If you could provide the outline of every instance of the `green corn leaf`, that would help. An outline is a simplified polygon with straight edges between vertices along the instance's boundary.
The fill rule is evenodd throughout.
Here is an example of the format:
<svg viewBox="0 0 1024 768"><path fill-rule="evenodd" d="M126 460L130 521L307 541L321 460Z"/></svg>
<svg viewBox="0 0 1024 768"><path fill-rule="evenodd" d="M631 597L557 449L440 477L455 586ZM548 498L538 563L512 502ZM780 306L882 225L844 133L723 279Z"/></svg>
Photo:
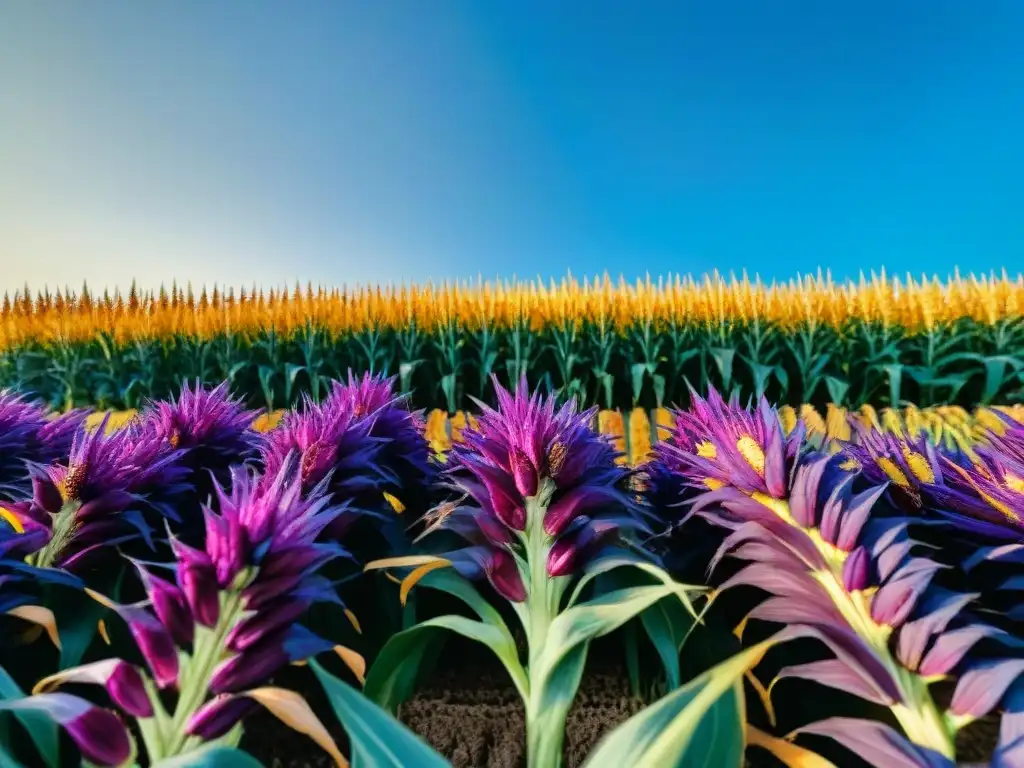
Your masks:
<svg viewBox="0 0 1024 768"><path fill-rule="evenodd" d="M657 653L665 671L669 690L677 688L681 685L680 651L697 621L697 617L690 613L684 603L678 600L660 600L640 614L640 622ZM646 571L636 567L630 568L619 567L607 570L600 575L605 581L617 588L635 587L650 584L652 578L665 584L672 584L671 578L665 572ZM631 623L626 630L633 630L635 625Z"/></svg>
<svg viewBox="0 0 1024 768"><path fill-rule="evenodd" d="M496 351L491 351L483 357L480 363L481 375L489 377L493 370L498 354Z"/></svg>
<svg viewBox="0 0 1024 768"><path fill-rule="evenodd" d="M789 388L789 375L786 369L781 365L775 365L773 368L773 372L776 379L779 383L781 389L780 402L786 398Z"/></svg>
<svg viewBox="0 0 1024 768"><path fill-rule="evenodd" d="M666 382L666 377L660 374L652 374L652 384L655 396L655 404L657 408L663 407L665 398L667 381Z"/></svg>
<svg viewBox="0 0 1024 768"><path fill-rule="evenodd" d="M643 388L644 380L647 373L647 366L642 363L638 363L631 366L631 373L632 395L634 404L638 401Z"/></svg>
<svg viewBox="0 0 1024 768"><path fill-rule="evenodd" d="M251 363L248 359L234 363L226 372L226 379L233 385L239 374L251 365Z"/></svg>
<svg viewBox="0 0 1024 768"><path fill-rule="evenodd" d="M607 408L611 408L614 400L613 394L614 390L614 379L613 375L595 367L592 371L595 379L601 388L603 397L603 407Z"/></svg>
<svg viewBox="0 0 1024 768"><path fill-rule="evenodd" d="M525 692L525 673L519 661L514 638L500 614L479 593L472 584L451 571L433 571L422 578L417 586L438 590L462 600L480 618L480 622L458 616L442 617L418 624L391 637L384 646L368 673L364 689L367 696L389 711L397 711L397 707L412 694L418 675L418 665L427 666L426 662L436 654L444 637L442 630L454 631L489 647L506 667L514 683L521 692Z"/></svg>
<svg viewBox="0 0 1024 768"><path fill-rule="evenodd" d="M662 600L640 614L640 618L647 634L655 648L665 669L669 688L673 690L681 685L681 675L679 657L680 651L696 621L685 612L681 604L671 600Z"/></svg>
<svg viewBox="0 0 1024 768"><path fill-rule="evenodd" d="M445 400L446 407L449 413L455 413L457 409L457 376L452 372L441 377L440 383L440 387Z"/></svg>
<svg viewBox="0 0 1024 768"><path fill-rule="evenodd" d="M273 381L276 376L277 372L275 368L268 366L259 366L258 371L258 377L266 405L269 410L273 410L274 406L274 388Z"/></svg>
<svg viewBox="0 0 1024 768"><path fill-rule="evenodd" d="M182 755L170 757L153 764L153 768L260 768L261 764L256 758L239 748L221 745L214 743L199 748Z"/></svg>
<svg viewBox="0 0 1024 768"><path fill-rule="evenodd" d="M639 645L636 627L633 622L626 625L624 634L626 663L631 695L638 698L641 694L641 688L639 654Z"/></svg>
<svg viewBox="0 0 1024 768"><path fill-rule="evenodd" d="M735 349L731 348L727 348L713 347L708 350L714 361L722 379L722 390L729 391L732 387L733 368L735 353Z"/></svg>
<svg viewBox="0 0 1024 768"><path fill-rule="evenodd" d="M768 640L742 652L715 667L678 690L670 693L614 729L601 740L584 765L588 768L601 768L605 766L629 766L633 768L660 768L700 766L719 768L742 767L745 748L745 707L742 683L744 674L759 662L774 640Z"/></svg>
<svg viewBox="0 0 1024 768"><path fill-rule="evenodd" d="M755 361L744 355L739 356L750 369L754 385L754 397L758 400L765 395L770 377L775 370L773 366L763 364Z"/></svg>
<svg viewBox="0 0 1024 768"><path fill-rule="evenodd" d="M60 764L59 752L60 734L57 724L44 712L36 710L15 710L10 713L17 719L24 728L47 768L57 768ZM9 700L22 698L26 695L4 668L0 666L0 700ZM6 713L0 713L0 724L4 724Z"/></svg>
<svg viewBox="0 0 1024 768"><path fill-rule="evenodd" d="M826 376L825 379L826 386L831 402L838 406L843 404L850 386L848 382L842 380L831 376Z"/></svg>
<svg viewBox="0 0 1024 768"><path fill-rule="evenodd" d="M561 759L566 716L580 684L590 641L614 631L657 602L675 593L673 585L656 585L615 590L584 603L577 604L558 615L551 624L539 655L531 660L529 699L527 703L527 715L529 739L528 754L532 764L558 766Z"/></svg>
<svg viewBox="0 0 1024 768"><path fill-rule="evenodd" d="M309 664L326 693L334 712L350 737L352 768L406 768L413 766L420 768L441 768L450 764L404 725L375 704L368 698L327 672L314 660L310 660Z"/></svg>
<svg viewBox="0 0 1024 768"><path fill-rule="evenodd" d="M437 631L444 630L454 632L488 647L504 665L518 691L525 699L528 688L526 673L518 658L518 652L513 638L494 625L460 616L442 616L422 622L393 636L382 649L369 672L364 689L368 697L390 711L397 711L397 707L412 694L424 657L438 640Z"/></svg>
<svg viewBox="0 0 1024 768"><path fill-rule="evenodd" d="M401 393L406 394L410 393L412 389L412 377L417 369L422 363L423 359L415 359L417 360L406 361L399 364L399 381Z"/></svg>
<svg viewBox="0 0 1024 768"><path fill-rule="evenodd" d="M61 646L59 664L61 670L69 669L82 663L98 632L98 624L111 610L96 600L86 598L79 590L53 585L45 590L46 603L52 607L60 630ZM96 584L96 590L114 600L119 598L125 572L122 566L116 573Z"/></svg>
<svg viewBox="0 0 1024 768"><path fill-rule="evenodd" d="M22 764L15 760L13 756L7 749L8 739L6 732L4 731L2 723L0 723L0 768L25 768Z"/></svg>
<svg viewBox="0 0 1024 768"><path fill-rule="evenodd" d="M989 404L993 402L1003 388L1012 378L1014 374L1019 373L1024 366L1024 362L1012 356L1000 356L985 357L983 361L985 372L985 383L982 398L983 404Z"/></svg>
<svg viewBox="0 0 1024 768"><path fill-rule="evenodd" d="M928 381L928 385L932 387L943 388L947 388L946 400L952 401L956 401L962 388L966 385L969 380L969 375L949 375L935 378Z"/></svg>
<svg viewBox="0 0 1024 768"><path fill-rule="evenodd" d="M897 407L902 403L901 394L901 388L904 365L897 363L882 366L882 370L886 373L889 390L889 405L892 407Z"/></svg>
<svg viewBox="0 0 1024 768"><path fill-rule="evenodd" d="M304 372L308 373L306 366L285 363L285 407L290 407L293 403L293 390L298 376Z"/></svg>

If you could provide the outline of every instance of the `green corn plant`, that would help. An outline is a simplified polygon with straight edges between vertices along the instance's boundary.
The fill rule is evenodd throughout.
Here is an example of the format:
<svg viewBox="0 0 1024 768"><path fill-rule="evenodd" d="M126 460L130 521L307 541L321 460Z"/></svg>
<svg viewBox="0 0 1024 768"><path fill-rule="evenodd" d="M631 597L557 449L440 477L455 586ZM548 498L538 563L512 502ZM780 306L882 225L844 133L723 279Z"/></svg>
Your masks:
<svg viewBox="0 0 1024 768"><path fill-rule="evenodd" d="M645 384L649 381L654 395L655 407L663 407L666 384L665 377L659 371L663 341L655 331L652 317L648 316L643 318L631 328L627 335L629 347L635 354L629 361L629 378L632 390L633 406L639 405Z"/></svg>
<svg viewBox="0 0 1024 768"><path fill-rule="evenodd" d="M396 334L396 341L400 360L398 366L400 392L404 395L411 395L413 387L413 378L417 370L424 362L424 348L427 340L422 333L414 317L410 316L407 323L406 327L399 329Z"/></svg>
<svg viewBox="0 0 1024 768"><path fill-rule="evenodd" d="M440 374L439 385L448 413L455 413L459 408L462 389L460 385L463 364L461 351L466 341L462 335L458 320L454 317L450 317L436 329L432 340L436 352L435 361Z"/></svg>

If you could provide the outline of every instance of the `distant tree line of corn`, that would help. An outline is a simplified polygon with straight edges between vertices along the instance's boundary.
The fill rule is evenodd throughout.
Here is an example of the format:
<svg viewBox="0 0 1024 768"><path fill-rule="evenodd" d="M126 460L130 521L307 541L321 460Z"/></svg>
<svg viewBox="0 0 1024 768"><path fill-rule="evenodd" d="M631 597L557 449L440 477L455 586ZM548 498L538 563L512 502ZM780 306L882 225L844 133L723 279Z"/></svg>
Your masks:
<svg viewBox="0 0 1024 768"><path fill-rule="evenodd" d="M454 412L493 398L492 374L507 386L525 375L533 386L606 409L650 409L688 402L688 384L703 392L710 385L743 398L765 396L779 404L852 407L950 404L967 407L1024 401L1024 280L1019 276L955 277L948 281L887 278L884 274L842 284L822 275L771 285L748 279L687 278L629 283L611 280L406 286L333 289L295 286L294 290L195 290L175 284L156 293L96 293L89 290L6 294L0 312L0 386L31 391L59 409L80 405L119 410L176 393L184 379L210 384L226 379L252 405L272 410L294 405L304 393L319 401L329 382L350 370L392 374L417 407Z"/></svg>

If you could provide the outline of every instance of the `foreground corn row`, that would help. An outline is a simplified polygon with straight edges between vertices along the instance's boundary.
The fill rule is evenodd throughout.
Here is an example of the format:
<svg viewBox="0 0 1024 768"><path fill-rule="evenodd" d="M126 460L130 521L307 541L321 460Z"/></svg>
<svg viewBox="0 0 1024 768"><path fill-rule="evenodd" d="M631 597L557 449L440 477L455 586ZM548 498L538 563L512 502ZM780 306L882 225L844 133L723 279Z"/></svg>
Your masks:
<svg viewBox="0 0 1024 768"><path fill-rule="evenodd" d="M744 279L725 281L716 275L697 283L689 278L629 284L607 280L368 288L198 294L175 286L156 295L63 294L31 296L28 290L6 300L0 312L0 386L35 392L53 407L132 408L177 392L182 379L207 383L227 380L248 405L270 411L295 405L303 393L319 401L331 379L343 378L347 370L397 375L400 392L412 395L416 407L454 412L472 407L472 397L494 404L494 377L508 388L525 375L532 386L605 409L655 408L689 403L688 384L779 403L824 405L829 402L846 407L958 404L965 407L1024 401L1024 277L956 278L947 282L879 277L841 285L822 277L769 285Z"/></svg>
<svg viewBox="0 0 1024 768"><path fill-rule="evenodd" d="M1001 435L1007 427L1000 413L1024 424L1024 405L979 407L972 413L957 407L886 409L878 411L868 406L854 412L829 404L823 415L810 404L796 409L787 405L779 409L780 418L787 435L800 419L810 437L822 437L825 441L850 440L856 425L901 437L925 434L933 442L967 450L992 430ZM625 463L637 465L650 459L654 446L676 426L671 410L662 408L649 412L638 408L625 413L607 410L599 412L594 426L600 433L611 436ZM460 442L465 429L478 423L471 413L459 412L451 416L435 408L425 418L425 436L433 452L444 455L455 442ZM109 430L121 428L137 416L137 411L91 413L86 423L95 427L106 417ZM286 412L278 410L255 418L253 428L265 433L278 425Z"/></svg>
<svg viewBox="0 0 1024 768"><path fill-rule="evenodd" d="M228 389L185 388L178 398L100 423L80 411L58 415L11 393L0 394L0 765L250 766L271 760L245 732L259 708L310 739L309 764L386 768L450 764L394 716L437 664L468 664L437 644L447 632L485 646L519 696L525 723L521 760L530 768L558 768L566 757L566 721L593 649L621 659L639 710L603 735L585 766L703 765L738 768L766 750L789 767L955 768L968 762L1011 768L1024 757L1024 615L1018 595L1024 580L1024 415L1019 408L885 412L742 407L714 392L671 414L581 412L555 397L495 387L495 407L426 423L382 376L331 382L324 399L260 423ZM964 736L993 717L1002 727L980 747ZM642 467L633 469L595 423L604 431L618 432ZM348 734L344 753L323 721L337 719Z"/></svg>

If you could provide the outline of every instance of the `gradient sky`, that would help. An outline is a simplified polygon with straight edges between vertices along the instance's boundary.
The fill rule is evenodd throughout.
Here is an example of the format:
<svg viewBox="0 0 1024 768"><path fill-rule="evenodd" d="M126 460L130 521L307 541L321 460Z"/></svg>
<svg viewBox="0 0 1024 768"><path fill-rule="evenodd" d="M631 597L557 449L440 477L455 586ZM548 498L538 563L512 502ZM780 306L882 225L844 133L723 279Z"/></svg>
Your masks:
<svg viewBox="0 0 1024 768"><path fill-rule="evenodd" d="M488 276L635 275L746 269L770 280L828 267L839 278L884 266L892 272L1024 271L1024 2L951 0L622 2L467 0L173 2L6 0L0 11L0 289L89 284L94 287L169 282L278 285L298 279L333 284Z"/></svg>

